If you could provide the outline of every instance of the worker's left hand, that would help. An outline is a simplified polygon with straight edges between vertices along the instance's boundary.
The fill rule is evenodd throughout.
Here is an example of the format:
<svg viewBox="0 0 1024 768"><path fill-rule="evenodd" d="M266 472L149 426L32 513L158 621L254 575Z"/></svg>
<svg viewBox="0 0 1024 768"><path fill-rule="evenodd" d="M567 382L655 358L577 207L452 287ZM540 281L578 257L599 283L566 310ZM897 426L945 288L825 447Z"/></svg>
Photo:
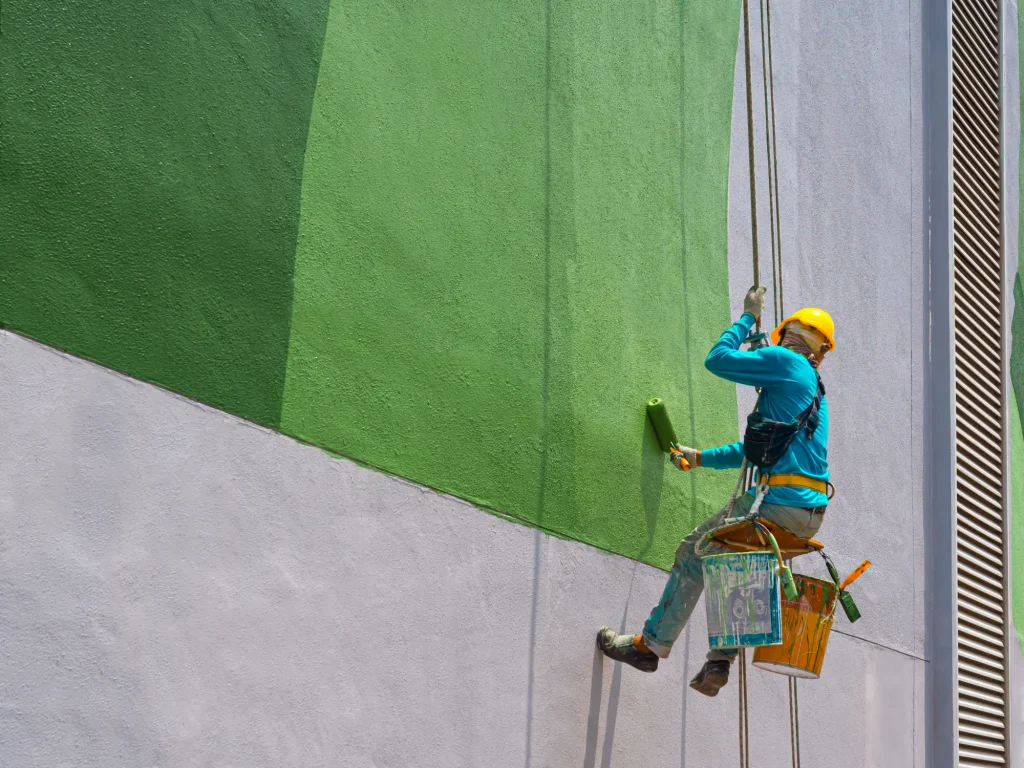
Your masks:
<svg viewBox="0 0 1024 768"><path fill-rule="evenodd" d="M670 453L670 457L673 464L677 468L685 471L691 468L700 466L700 450L676 444L671 445L676 450Z"/></svg>
<svg viewBox="0 0 1024 768"><path fill-rule="evenodd" d="M756 320L759 320L764 309L765 299L766 287L762 286L752 286L744 297L744 312L750 313Z"/></svg>

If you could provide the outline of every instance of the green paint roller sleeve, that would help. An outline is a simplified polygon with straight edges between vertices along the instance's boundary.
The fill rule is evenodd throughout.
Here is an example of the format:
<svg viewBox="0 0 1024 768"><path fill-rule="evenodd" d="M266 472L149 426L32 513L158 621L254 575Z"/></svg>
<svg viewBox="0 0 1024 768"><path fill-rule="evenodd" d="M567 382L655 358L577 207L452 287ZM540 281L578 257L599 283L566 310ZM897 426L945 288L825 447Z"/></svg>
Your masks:
<svg viewBox="0 0 1024 768"><path fill-rule="evenodd" d="M664 401L656 397L648 402L646 408L661 448L665 452L669 452L671 444L677 441Z"/></svg>

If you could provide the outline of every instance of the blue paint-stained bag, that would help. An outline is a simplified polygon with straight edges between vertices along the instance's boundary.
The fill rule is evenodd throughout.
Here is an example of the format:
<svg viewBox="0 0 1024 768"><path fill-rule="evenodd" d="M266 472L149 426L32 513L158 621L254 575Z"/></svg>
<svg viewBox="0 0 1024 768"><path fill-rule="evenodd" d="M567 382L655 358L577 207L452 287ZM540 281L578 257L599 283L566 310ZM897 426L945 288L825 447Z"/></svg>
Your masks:
<svg viewBox="0 0 1024 768"><path fill-rule="evenodd" d="M715 649L778 645L782 642L781 619L781 594L780 581L776 571L777 560L770 552L728 553L704 556L702 560L710 648Z"/></svg>

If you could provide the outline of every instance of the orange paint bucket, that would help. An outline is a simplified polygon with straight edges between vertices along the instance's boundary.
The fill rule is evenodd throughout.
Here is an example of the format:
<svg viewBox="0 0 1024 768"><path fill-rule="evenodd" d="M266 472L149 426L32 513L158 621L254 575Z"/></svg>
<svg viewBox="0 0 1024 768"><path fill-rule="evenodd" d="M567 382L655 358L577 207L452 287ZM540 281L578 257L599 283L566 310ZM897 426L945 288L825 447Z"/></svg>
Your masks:
<svg viewBox="0 0 1024 768"><path fill-rule="evenodd" d="M781 619L782 623L782 645L764 646L756 648L753 658L753 665L762 669L799 678L818 679L820 675L837 602L838 590L833 583L801 575L794 574L798 595L796 600L782 599Z"/></svg>

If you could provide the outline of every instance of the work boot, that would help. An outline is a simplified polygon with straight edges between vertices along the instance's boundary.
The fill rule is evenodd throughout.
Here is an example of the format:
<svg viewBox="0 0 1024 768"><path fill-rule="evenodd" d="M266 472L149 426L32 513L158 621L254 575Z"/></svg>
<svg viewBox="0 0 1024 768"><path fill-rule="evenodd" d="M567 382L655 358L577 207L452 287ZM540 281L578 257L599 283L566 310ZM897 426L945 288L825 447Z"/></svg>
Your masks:
<svg viewBox="0 0 1024 768"><path fill-rule="evenodd" d="M716 696L719 690L727 684L730 670L730 662L723 660L707 661L690 683L690 687L700 693L710 697Z"/></svg>
<svg viewBox="0 0 1024 768"><path fill-rule="evenodd" d="M604 654L615 661L623 662L643 672L653 672L658 668L659 657L650 651L644 651L637 648L634 642L634 635L619 635L614 630L604 626L597 635L597 644Z"/></svg>

